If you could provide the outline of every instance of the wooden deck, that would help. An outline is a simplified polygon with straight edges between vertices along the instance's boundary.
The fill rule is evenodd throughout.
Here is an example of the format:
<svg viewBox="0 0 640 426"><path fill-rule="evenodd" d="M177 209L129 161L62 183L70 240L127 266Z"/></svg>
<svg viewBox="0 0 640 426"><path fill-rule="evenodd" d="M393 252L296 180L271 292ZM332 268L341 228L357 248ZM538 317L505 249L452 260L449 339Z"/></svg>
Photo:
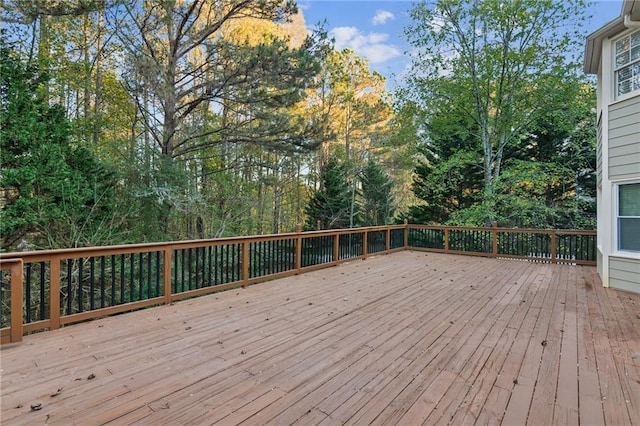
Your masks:
<svg viewBox="0 0 640 426"><path fill-rule="evenodd" d="M606 424L613 425L640 424L640 296L602 288L594 268L555 265L406 251L151 309L98 320L25 337L22 343L1 347L1 424L150 424L274 424L278 425L391 424L496 424L517 425Z"/></svg>

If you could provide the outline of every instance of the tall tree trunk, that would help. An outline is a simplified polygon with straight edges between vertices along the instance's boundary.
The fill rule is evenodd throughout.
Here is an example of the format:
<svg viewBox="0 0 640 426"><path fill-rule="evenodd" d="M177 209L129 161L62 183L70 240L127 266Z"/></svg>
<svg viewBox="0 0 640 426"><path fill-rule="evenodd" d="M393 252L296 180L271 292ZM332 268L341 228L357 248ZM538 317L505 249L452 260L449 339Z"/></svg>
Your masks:
<svg viewBox="0 0 640 426"><path fill-rule="evenodd" d="M103 9L98 10L97 23L97 29L98 31L96 43L95 73L94 90L94 94L95 98L93 106L93 119L91 136L92 142L94 146L98 145L101 128L101 121L100 117L102 112L102 69L103 47L103 23L104 13Z"/></svg>
<svg viewBox="0 0 640 426"><path fill-rule="evenodd" d="M92 81L91 74L91 63L89 43L89 15L85 14L82 18L82 22L83 44L82 48L83 54L83 103L82 101L83 109L82 114L84 123L82 136L84 140L88 140L88 133L91 105L90 99L91 93L91 85Z"/></svg>
<svg viewBox="0 0 640 426"><path fill-rule="evenodd" d="M261 165L258 169L258 174L257 179L258 179L257 210L257 233L262 235L263 231L263 227L265 211L264 181L263 170L264 169Z"/></svg>
<svg viewBox="0 0 640 426"><path fill-rule="evenodd" d="M50 78L48 75L50 69L51 55L50 51L51 47L49 17L41 14L38 18L39 24L39 31L38 48L37 59L40 72L46 75ZM45 95L45 102L49 103L50 88L48 84L44 91Z"/></svg>
<svg viewBox="0 0 640 426"><path fill-rule="evenodd" d="M275 162L275 166L273 170L273 184L272 186L273 196L272 221L271 234L278 234L280 227L280 216L282 204L282 197L280 185L281 176L278 172L280 166L278 157L276 154Z"/></svg>

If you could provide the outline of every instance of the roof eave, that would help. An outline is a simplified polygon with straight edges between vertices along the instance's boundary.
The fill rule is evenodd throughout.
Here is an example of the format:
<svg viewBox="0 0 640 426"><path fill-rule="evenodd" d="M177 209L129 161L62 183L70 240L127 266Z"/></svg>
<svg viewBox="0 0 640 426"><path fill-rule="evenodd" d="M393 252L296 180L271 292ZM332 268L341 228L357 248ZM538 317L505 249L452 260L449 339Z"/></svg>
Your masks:
<svg viewBox="0 0 640 426"><path fill-rule="evenodd" d="M624 23L624 16L628 14L632 20L636 21L640 20L640 0L624 0L620 16L605 25L587 37L587 41L585 47L585 51L583 69L586 74L598 74L602 51L602 43L604 39L614 36L626 30Z"/></svg>
<svg viewBox="0 0 640 426"><path fill-rule="evenodd" d="M626 29L623 17L621 16L610 22L588 36L585 49L583 68L586 74L596 74L598 73L602 50L602 43L604 39L613 36L622 32Z"/></svg>

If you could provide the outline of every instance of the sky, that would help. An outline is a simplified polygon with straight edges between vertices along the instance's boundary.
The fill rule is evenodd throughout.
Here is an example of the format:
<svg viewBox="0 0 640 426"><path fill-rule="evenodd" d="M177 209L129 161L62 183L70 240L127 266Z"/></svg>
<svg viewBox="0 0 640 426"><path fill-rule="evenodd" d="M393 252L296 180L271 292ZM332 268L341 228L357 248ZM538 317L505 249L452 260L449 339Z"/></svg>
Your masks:
<svg viewBox="0 0 640 426"><path fill-rule="evenodd" d="M410 49L403 33L404 29L410 22L409 12L414 2L402 0L395 1L361 0L299 0L298 5L304 15L307 26L311 27L326 20L325 28L334 39L339 50L348 47L354 50L359 55L368 59L371 70L379 72L387 78L387 86L393 88L396 84L396 77L401 75L410 62L404 52ZM585 30L588 35L619 16L622 8L622 0L607 0L603 1L595 1L588 14L593 16L588 20Z"/></svg>

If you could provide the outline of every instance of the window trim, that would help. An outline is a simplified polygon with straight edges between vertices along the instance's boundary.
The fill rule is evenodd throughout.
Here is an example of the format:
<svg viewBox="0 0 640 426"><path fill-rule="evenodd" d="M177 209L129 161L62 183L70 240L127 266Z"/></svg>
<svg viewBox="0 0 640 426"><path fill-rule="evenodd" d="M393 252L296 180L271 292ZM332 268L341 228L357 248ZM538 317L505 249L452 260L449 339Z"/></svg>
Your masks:
<svg viewBox="0 0 640 426"><path fill-rule="evenodd" d="M630 92L620 95L618 93L618 85L617 83L618 71L623 68L635 64L640 64L640 57L634 60L622 67L618 67L616 64L616 43L620 40L626 37L630 38L633 34L640 33L640 29L631 29L619 35L613 39L611 39L611 74L612 100L615 102L625 100L640 95L640 89L631 90Z"/></svg>
<svg viewBox="0 0 640 426"><path fill-rule="evenodd" d="M636 259L640 259L640 251L620 249L620 229L619 220L621 217L619 214L620 203L619 205L620 191L620 186L640 184L640 180L630 180L628 181L620 182L614 184L614 192L613 215L614 232L613 251L612 255L619 257L623 257ZM640 216L621 216L624 218L640 218Z"/></svg>

